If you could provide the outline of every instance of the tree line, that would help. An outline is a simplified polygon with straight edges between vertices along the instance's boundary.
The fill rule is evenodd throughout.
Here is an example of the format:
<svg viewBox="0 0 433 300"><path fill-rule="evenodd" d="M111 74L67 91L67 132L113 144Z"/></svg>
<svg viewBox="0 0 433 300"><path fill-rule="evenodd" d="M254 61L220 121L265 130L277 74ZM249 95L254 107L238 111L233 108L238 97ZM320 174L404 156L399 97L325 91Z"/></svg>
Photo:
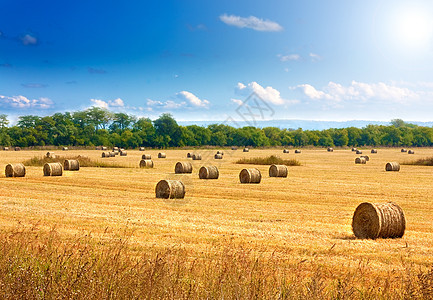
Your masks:
<svg viewBox="0 0 433 300"><path fill-rule="evenodd" d="M15 126L9 126L8 116L4 114L0 115L0 145L25 147L50 145L59 146L93 146L100 145L133 148L142 146L163 148L170 147L199 146L253 146L257 147L276 146L314 146L325 147L334 146L338 147L353 146L433 146L433 128L406 123L399 119L393 120L389 126L379 125L369 125L363 128L350 127L338 129L334 128L322 130L282 129L275 127L258 128L249 126L238 128L224 124L213 124L206 127L196 125L180 126L170 114L163 114L157 119L152 121L148 118L140 118L123 113L113 113L103 108L93 107L86 110L74 112L56 113L50 116L41 117L33 115L20 116Z"/></svg>

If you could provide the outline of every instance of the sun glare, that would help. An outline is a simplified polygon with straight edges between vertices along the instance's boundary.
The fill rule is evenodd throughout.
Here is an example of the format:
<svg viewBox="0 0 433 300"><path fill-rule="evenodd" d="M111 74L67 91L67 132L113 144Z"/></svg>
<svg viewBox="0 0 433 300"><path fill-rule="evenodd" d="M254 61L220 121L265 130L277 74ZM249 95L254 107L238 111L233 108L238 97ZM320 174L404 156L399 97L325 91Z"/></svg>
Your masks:
<svg viewBox="0 0 433 300"><path fill-rule="evenodd" d="M395 33L397 38L408 47L413 48L426 47L432 40L433 28L433 24L432 19L427 13L420 11L405 11L400 13L400 14L396 21L397 22L396 29Z"/></svg>

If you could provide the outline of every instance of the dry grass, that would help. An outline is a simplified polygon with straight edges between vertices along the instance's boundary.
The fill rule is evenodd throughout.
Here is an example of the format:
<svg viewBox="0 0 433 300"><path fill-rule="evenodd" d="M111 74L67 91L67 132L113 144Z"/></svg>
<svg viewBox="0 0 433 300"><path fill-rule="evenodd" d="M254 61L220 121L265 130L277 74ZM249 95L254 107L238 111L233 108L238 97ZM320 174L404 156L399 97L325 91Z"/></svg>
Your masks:
<svg viewBox="0 0 433 300"><path fill-rule="evenodd" d="M428 166L433 166L433 157L427 157L425 158L421 158L414 161L406 161L400 164L405 165L411 165Z"/></svg>
<svg viewBox="0 0 433 300"><path fill-rule="evenodd" d="M273 165L273 164L277 165L296 166L300 166L301 164L298 160L294 159L283 159L279 157L274 155L269 155L271 156L263 157L243 158L236 161L237 164L242 164L263 165Z"/></svg>
<svg viewBox="0 0 433 300"><path fill-rule="evenodd" d="M239 183L239 171L245 167L234 163L246 155L240 151L228 151L220 162L213 159L214 150L203 151L203 160L194 162L193 174L173 174L175 162L185 160L186 150L168 150L166 159L156 161L153 169L141 169L137 167L142 152L132 150L120 162L133 168L84 168L77 172L69 172L61 177L44 177L39 166L27 166L25 179L0 177L0 298L24 299L45 298L129 298L190 298L194 299L213 298L271 298L405 299L426 299L432 297L433 259L433 190L430 167L404 165L399 172L385 172L385 162L402 160L403 154L397 149L380 149L362 169L353 163L354 155L350 150L334 150L333 155L321 150L303 149L302 166L291 168L287 178L271 178L267 175L269 167L258 165L263 177L260 185L244 185ZM362 202L381 203L390 201L403 208L407 224L403 238L367 240L355 239L351 227L352 217L356 207ZM185 199L156 199L155 186L160 179L180 179L186 184ZM4 151L0 157L0 166L44 155L44 151ZM218 164L219 180L200 180L197 173L201 165ZM96 161L103 160L97 150L69 150L68 155L75 156L82 155ZM416 150L415 159L433 156L433 148ZM275 149L255 149L255 156L266 157L275 153ZM159 150L150 150L148 154L157 155ZM287 158L295 158L295 154L289 153Z"/></svg>
<svg viewBox="0 0 433 300"><path fill-rule="evenodd" d="M123 165L118 163L110 162L104 162L93 160L88 157L84 156L60 156L56 155L55 158L35 156L22 162L26 166L43 166L47 163L60 162L62 165L65 160L78 160L80 164L80 167L87 167L110 168L128 168L128 165Z"/></svg>

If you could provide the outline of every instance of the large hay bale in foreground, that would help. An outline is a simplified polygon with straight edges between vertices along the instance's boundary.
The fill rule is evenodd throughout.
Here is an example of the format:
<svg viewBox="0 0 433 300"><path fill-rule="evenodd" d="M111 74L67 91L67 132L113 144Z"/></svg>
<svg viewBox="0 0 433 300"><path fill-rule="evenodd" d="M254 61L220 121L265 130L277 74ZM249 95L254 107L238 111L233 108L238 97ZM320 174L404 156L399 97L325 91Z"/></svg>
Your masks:
<svg viewBox="0 0 433 300"><path fill-rule="evenodd" d="M199 178L202 179L218 179L219 175L219 171L217 167L215 166L202 166L199 170Z"/></svg>
<svg viewBox="0 0 433 300"><path fill-rule="evenodd" d="M370 239L383 238L400 238L404 235L405 229L405 217L402 209L396 204L391 202L378 204L374 204L365 202L360 204L356 209L353 216L352 225L353 232L357 238L366 238Z"/></svg>
<svg viewBox="0 0 433 300"><path fill-rule="evenodd" d="M80 167L79 161L77 160L65 160L63 165L64 169L65 170L74 171L78 171Z"/></svg>
<svg viewBox="0 0 433 300"><path fill-rule="evenodd" d="M355 160L355 164L366 164L367 160L363 157L357 157Z"/></svg>
<svg viewBox="0 0 433 300"><path fill-rule="evenodd" d="M369 161L369 157L370 156L364 155L359 157L364 158L365 158L367 162Z"/></svg>
<svg viewBox="0 0 433 300"><path fill-rule="evenodd" d="M377 149L372 149L371 152L373 154L377 154Z"/></svg>
<svg viewBox="0 0 433 300"><path fill-rule="evenodd" d="M250 168L252 169L244 169L240 172L239 177L241 183L260 183L261 181L261 174L259 170L255 168Z"/></svg>
<svg viewBox="0 0 433 300"><path fill-rule="evenodd" d="M403 148L401 150L402 154L403 153L407 152L407 149Z"/></svg>
<svg viewBox="0 0 433 300"><path fill-rule="evenodd" d="M218 154L218 153L214 155L214 159L223 159L223 155L222 154Z"/></svg>
<svg viewBox="0 0 433 300"><path fill-rule="evenodd" d="M289 153L289 150L287 149L283 149L283 153Z"/></svg>
<svg viewBox="0 0 433 300"><path fill-rule="evenodd" d="M297 154L301 153L301 150L297 149L295 150L295 154Z"/></svg>
<svg viewBox="0 0 433 300"><path fill-rule="evenodd" d="M56 157L55 153L53 152L47 152L46 155L47 158L50 158L55 159Z"/></svg>
<svg viewBox="0 0 433 300"><path fill-rule="evenodd" d="M62 176L63 171L62 164L57 162L55 163L46 163L43 168L44 176Z"/></svg>
<svg viewBox="0 0 433 300"><path fill-rule="evenodd" d="M249 148L245 148L244 147L243 152L249 152Z"/></svg>
<svg viewBox="0 0 433 300"><path fill-rule="evenodd" d="M184 198L185 194L185 186L182 181L176 180L160 180L156 186L155 190L156 194L156 198L170 199L177 198Z"/></svg>
<svg viewBox="0 0 433 300"><path fill-rule="evenodd" d="M408 154L415 154L414 150L410 150L409 149Z"/></svg>
<svg viewBox="0 0 433 300"><path fill-rule="evenodd" d="M120 156L127 156L127 151L125 150L121 151L120 152Z"/></svg>
<svg viewBox="0 0 433 300"><path fill-rule="evenodd" d="M139 147L139 151L145 151L145 148L143 147Z"/></svg>
<svg viewBox="0 0 433 300"><path fill-rule="evenodd" d="M356 154L362 154L362 151L360 150L356 150Z"/></svg>
<svg viewBox="0 0 433 300"><path fill-rule="evenodd" d="M273 164L275 165L271 165L269 169L269 176L272 177L287 177L288 175L288 167L285 165L277 165Z"/></svg>
<svg viewBox="0 0 433 300"><path fill-rule="evenodd" d="M164 153L160 152L159 154L158 152L158 158L166 158L166 153Z"/></svg>
<svg viewBox="0 0 433 300"><path fill-rule="evenodd" d="M151 155L149 154L143 154L142 157L143 160L150 160L151 159Z"/></svg>
<svg viewBox="0 0 433 300"><path fill-rule="evenodd" d="M385 167L386 171L399 171L400 169L400 164L397 162L388 162Z"/></svg>
<svg viewBox="0 0 433 300"><path fill-rule="evenodd" d="M111 157L110 152L102 152L102 156L101 154L102 158L104 158Z"/></svg>
<svg viewBox="0 0 433 300"><path fill-rule="evenodd" d="M25 177L26 171L25 167L22 163L19 163L15 164L10 164L6 165L5 170L5 176L8 177Z"/></svg>
<svg viewBox="0 0 433 300"><path fill-rule="evenodd" d="M148 160L142 159L140 162L139 166L141 167L139 168L153 168L154 166L154 164L152 160Z"/></svg>
<svg viewBox="0 0 433 300"><path fill-rule="evenodd" d="M327 150L328 152L332 152L335 150L331 147L328 147Z"/></svg>
<svg viewBox="0 0 433 300"><path fill-rule="evenodd" d="M195 160L202 160L202 155L200 154L192 154L192 159Z"/></svg>
<svg viewBox="0 0 433 300"><path fill-rule="evenodd" d="M175 173L177 174L188 173L192 173L193 168L191 163L189 162L177 162L175 166Z"/></svg>

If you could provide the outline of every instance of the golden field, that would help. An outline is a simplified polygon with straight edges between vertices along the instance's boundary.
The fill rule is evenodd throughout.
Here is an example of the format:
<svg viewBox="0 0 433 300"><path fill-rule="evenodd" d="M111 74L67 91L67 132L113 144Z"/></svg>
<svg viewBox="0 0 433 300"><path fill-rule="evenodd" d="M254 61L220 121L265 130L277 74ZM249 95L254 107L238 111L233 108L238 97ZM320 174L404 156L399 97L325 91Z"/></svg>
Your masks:
<svg viewBox="0 0 433 300"><path fill-rule="evenodd" d="M82 168L77 172L65 171L63 177L43 177L42 167L26 167L26 178L6 178L2 170L0 189L0 226L3 238L12 241L17 234L29 234L20 243L30 242L42 245L51 239L43 235L55 231L56 249L78 242L91 244L95 252L101 251L111 243L126 236L128 241L122 253L134 257L158 255L169 261L174 254L176 263L191 266L196 262L201 269L197 270L183 266L185 274L193 283L173 282L172 291L160 291L155 294L146 294L145 298L304 298L360 298L393 297L427 298L433 295L429 282L433 284L431 269L433 264L433 167L402 165L400 172L385 172L385 163L391 161L401 162L433 155L433 149L425 148L415 149L415 155L408 155L395 148L379 149L377 154L370 154L369 148L362 151L371 158L367 165L354 165L356 154L348 149L328 152L324 149L302 149L302 154L294 154L294 149L284 155L281 149L252 149L247 153L224 149L224 160L214 160L213 155L217 150L166 150L167 158L157 159L158 150L145 151L129 150L127 157L101 158L101 151L91 150L54 151L61 156L84 155L94 160L121 164L129 168ZM362 202L379 203L393 201L403 209L406 219L406 232L402 239L359 240L353 237L351 223L354 210ZM268 173L269 166L238 165L234 162L243 157L264 157L272 154L300 161L302 165L290 167L288 178L269 178ZM178 200L166 200L154 198L157 181L168 178L182 179L186 186L186 198ZM0 166L3 171L6 164L20 162L35 156L43 156L47 151L1 151ZM193 161L193 173L186 175L173 174L176 161L187 161L186 152L202 153L203 161ZM262 182L258 184L240 184L238 174L245 167L256 167L262 172ZM220 174L219 180L200 180L197 173L201 165L217 164ZM239 280L238 295L224 280L213 278L218 269L218 274L231 273L231 280ZM139 162L143 153L151 154L155 165L154 169L139 169ZM259 286L245 288L247 277L254 273ZM24 252L40 251L29 244ZM240 257L248 262L233 266ZM230 261L230 266L221 267L223 261ZM192 291L183 293L186 286L192 286ZM204 292L213 286L216 290ZM244 272L238 268L251 268ZM83 242L82 238L92 236ZM130 297L123 294L117 297Z"/></svg>

